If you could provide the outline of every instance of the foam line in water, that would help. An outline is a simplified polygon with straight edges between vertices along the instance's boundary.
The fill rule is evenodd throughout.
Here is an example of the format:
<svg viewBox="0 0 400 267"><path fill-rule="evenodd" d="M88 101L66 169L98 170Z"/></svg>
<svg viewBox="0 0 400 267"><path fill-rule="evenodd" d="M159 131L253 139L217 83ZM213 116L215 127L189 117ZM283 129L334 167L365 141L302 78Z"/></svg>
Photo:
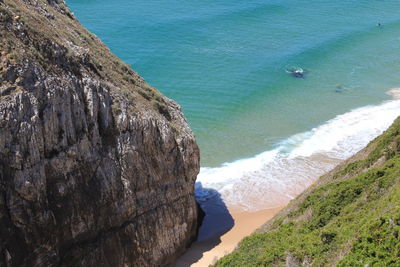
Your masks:
<svg viewBox="0 0 400 267"><path fill-rule="evenodd" d="M225 164L216 168L202 167L197 179L196 188L196 195L199 200L203 201L211 196L207 188L211 188L218 191L227 205L248 210L256 210L275 207L285 204L301 192L312 183L321 175L331 169L341 161L349 157L364 147L373 139L387 129L400 113L400 100L385 101L380 105L359 108L338 116L322 125L304 133L297 134L278 144L277 148L264 152L253 157Z"/></svg>

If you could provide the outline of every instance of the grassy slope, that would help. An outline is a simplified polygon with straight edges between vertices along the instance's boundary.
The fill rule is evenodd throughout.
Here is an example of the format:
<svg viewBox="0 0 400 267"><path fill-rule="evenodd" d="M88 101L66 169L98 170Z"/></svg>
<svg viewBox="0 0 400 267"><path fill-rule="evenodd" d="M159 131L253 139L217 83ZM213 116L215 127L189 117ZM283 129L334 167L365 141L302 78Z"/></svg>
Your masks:
<svg viewBox="0 0 400 267"><path fill-rule="evenodd" d="M383 134L370 143L367 147L345 163L321 178L316 184L290 203L288 207L254 234L244 239L236 250L217 262L215 266L286 266L338 266L400 266L400 119L397 119L391 127Z"/></svg>

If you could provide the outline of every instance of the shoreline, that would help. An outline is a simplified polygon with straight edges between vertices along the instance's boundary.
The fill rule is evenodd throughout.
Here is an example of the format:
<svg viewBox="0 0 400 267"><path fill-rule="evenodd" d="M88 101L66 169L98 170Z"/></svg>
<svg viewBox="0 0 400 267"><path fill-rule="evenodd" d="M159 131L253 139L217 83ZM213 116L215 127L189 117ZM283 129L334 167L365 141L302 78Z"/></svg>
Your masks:
<svg viewBox="0 0 400 267"><path fill-rule="evenodd" d="M202 200L200 204L205 213L205 217L199 231L198 240L192 244L190 248L179 258L176 264L177 267L187 267L185 266L199 267L208 266L227 254L233 251L240 241L251 234L264 224L271 219L283 208L287 205L290 199L280 198L278 194L273 197L274 201L263 206L274 205L279 205L279 207L262 209L254 212L250 211L245 211L239 207L233 206L227 207L222 199L221 194L214 189L206 188L213 196L205 200ZM327 155L319 154L308 156L310 162L328 163L332 167L322 171L322 173L314 173L311 184L297 184L301 187L300 191L293 192L296 196L314 184L320 176L336 166L346 159L340 159L332 158ZM385 92L395 100L400 100L400 88L393 88ZM252 203L262 208L264 203L260 203L260 199L256 197L252 199ZM391 102L384 102L382 105L374 106L372 108L381 107ZM353 111L363 111L361 107ZM299 157L300 162L304 160L304 157Z"/></svg>
<svg viewBox="0 0 400 267"><path fill-rule="evenodd" d="M221 205L220 199L213 203L211 199L201 205L206 215L204 222L200 229L198 240L194 242L188 250L180 257L176 263L175 267L185 267L189 266L196 267L201 267L208 266L227 254L233 251L242 239L251 234L273 217L287 205L285 205L275 208L270 208L252 212L239 210L232 208L227 208Z"/></svg>

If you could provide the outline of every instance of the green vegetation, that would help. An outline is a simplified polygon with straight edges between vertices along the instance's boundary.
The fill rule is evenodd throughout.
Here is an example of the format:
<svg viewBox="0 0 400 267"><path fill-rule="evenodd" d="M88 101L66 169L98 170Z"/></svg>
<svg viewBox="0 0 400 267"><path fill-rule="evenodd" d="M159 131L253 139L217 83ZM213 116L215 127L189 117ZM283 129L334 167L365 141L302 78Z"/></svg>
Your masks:
<svg viewBox="0 0 400 267"><path fill-rule="evenodd" d="M12 14L5 8L0 6L0 21L7 21L11 19Z"/></svg>
<svg viewBox="0 0 400 267"><path fill-rule="evenodd" d="M291 203L288 208L279 215L261 232L256 233L244 239L236 250L217 262L215 266L285 266L288 262L295 266L400 266L400 120L398 119L386 132L369 144L367 148L361 152L356 161L351 162L336 172L322 177L314 189L305 193Z"/></svg>

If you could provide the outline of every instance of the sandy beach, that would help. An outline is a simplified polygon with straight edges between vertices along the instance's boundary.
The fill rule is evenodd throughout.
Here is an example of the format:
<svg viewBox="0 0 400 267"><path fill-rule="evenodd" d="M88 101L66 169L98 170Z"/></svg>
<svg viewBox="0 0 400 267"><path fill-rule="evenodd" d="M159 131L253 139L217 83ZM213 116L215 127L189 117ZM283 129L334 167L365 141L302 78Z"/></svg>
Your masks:
<svg viewBox="0 0 400 267"><path fill-rule="evenodd" d="M271 218L285 206L270 209L266 209L254 212L249 212L233 208L227 208L218 200L213 199L215 202L209 200L203 207L206 213L202 227L200 229L198 241L195 242L182 257L180 257L176 265L178 267L188 267L186 266L199 267L208 266L220 258L234 250L234 249L243 238L251 234L259 227Z"/></svg>

